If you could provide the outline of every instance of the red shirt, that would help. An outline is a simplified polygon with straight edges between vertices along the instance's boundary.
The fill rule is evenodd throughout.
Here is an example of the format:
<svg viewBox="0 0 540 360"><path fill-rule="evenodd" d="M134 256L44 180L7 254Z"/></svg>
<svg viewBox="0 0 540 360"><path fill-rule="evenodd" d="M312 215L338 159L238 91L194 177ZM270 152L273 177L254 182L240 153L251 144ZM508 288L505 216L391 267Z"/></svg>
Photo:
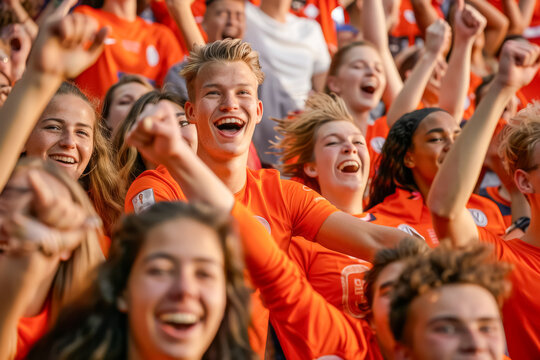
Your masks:
<svg viewBox="0 0 540 360"><path fill-rule="evenodd" d="M15 360L24 359L34 344L47 332L50 312L50 302L47 302L43 310L37 315L33 317L21 318L19 321L17 328L17 350Z"/></svg>
<svg viewBox="0 0 540 360"><path fill-rule="evenodd" d="M479 233L481 240L494 245L496 255L499 260L513 264L514 268L510 276L512 283L512 292L510 297L503 305L503 321L509 354L513 359L526 360L535 360L540 359L540 316L540 303L537 298L540 291L540 248L529 244L519 239L505 241L488 231L481 229Z"/></svg>

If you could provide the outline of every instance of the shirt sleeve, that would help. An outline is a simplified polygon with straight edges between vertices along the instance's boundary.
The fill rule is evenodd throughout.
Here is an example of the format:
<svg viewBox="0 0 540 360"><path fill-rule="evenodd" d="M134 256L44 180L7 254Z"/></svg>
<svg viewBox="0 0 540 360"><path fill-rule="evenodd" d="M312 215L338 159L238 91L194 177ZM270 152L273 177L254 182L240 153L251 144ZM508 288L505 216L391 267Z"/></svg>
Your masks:
<svg viewBox="0 0 540 360"><path fill-rule="evenodd" d="M182 200L187 201L179 186L174 186L170 181L166 181L163 177L153 171L147 171L140 175L131 185L126 195L125 202L125 213L130 213L134 212L138 213L157 202Z"/></svg>

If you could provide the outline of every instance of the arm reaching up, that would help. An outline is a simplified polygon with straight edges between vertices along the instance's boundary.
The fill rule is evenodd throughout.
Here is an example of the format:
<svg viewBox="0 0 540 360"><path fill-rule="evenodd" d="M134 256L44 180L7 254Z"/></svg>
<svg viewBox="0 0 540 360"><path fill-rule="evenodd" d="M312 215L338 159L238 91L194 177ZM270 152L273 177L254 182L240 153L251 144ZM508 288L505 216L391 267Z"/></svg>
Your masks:
<svg viewBox="0 0 540 360"><path fill-rule="evenodd" d="M530 82L535 75L539 67L540 48L532 44L526 44L514 41L508 41L502 51L499 69L492 85L458 138L446 156L432 184L427 200L427 204L432 214L434 226L439 238L449 238L455 246L463 246L477 238L477 229L471 216L465 206L473 191L479 174L494 130L498 120L511 96L520 88Z"/></svg>

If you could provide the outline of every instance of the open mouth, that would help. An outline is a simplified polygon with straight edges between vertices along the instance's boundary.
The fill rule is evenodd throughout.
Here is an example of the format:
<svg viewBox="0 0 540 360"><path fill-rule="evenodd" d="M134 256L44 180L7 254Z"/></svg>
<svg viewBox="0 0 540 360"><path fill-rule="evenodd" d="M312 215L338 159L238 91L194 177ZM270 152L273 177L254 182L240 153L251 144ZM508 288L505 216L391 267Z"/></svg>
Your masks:
<svg viewBox="0 0 540 360"><path fill-rule="evenodd" d="M176 312L178 313L166 313L159 316L163 331L170 336L177 338L181 338L185 336L200 323L200 319L196 314L190 313Z"/></svg>
<svg viewBox="0 0 540 360"><path fill-rule="evenodd" d="M375 80L371 79L363 82L360 87L363 92L371 95L375 93L376 92L378 88L378 84Z"/></svg>
<svg viewBox="0 0 540 360"><path fill-rule="evenodd" d="M222 132L226 134L233 135L242 130L245 125L245 122L237 118L223 118L214 123L214 127L215 126Z"/></svg>
<svg viewBox="0 0 540 360"><path fill-rule="evenodd" d="M356 173L360 170L360 165L357 161L353 160L348 160L343 162L338 165L338 170L344 173Z"/></svg>
<svg viewBox="0 0 540 360"><path fill-rule="evenodd" d="M78 162L74 158L70 156L56 155L50 155L49 158L54 161L65 165L72 165Z"/></svg>

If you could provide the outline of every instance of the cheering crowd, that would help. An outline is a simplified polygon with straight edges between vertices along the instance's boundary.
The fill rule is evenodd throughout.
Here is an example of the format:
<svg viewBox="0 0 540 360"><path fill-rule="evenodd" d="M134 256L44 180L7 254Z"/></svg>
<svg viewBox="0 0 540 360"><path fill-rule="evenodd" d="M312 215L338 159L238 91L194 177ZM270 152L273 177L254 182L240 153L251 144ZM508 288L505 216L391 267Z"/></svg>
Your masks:
<svg viewBox="0 0 540 360"><path fill-rule="evenodd" d="M0 359L203 359L540 360L540 227L540 139L540 3L535 0L343 0L85 0L37 1L5 0L0 6L0 247Z"/></svg>

